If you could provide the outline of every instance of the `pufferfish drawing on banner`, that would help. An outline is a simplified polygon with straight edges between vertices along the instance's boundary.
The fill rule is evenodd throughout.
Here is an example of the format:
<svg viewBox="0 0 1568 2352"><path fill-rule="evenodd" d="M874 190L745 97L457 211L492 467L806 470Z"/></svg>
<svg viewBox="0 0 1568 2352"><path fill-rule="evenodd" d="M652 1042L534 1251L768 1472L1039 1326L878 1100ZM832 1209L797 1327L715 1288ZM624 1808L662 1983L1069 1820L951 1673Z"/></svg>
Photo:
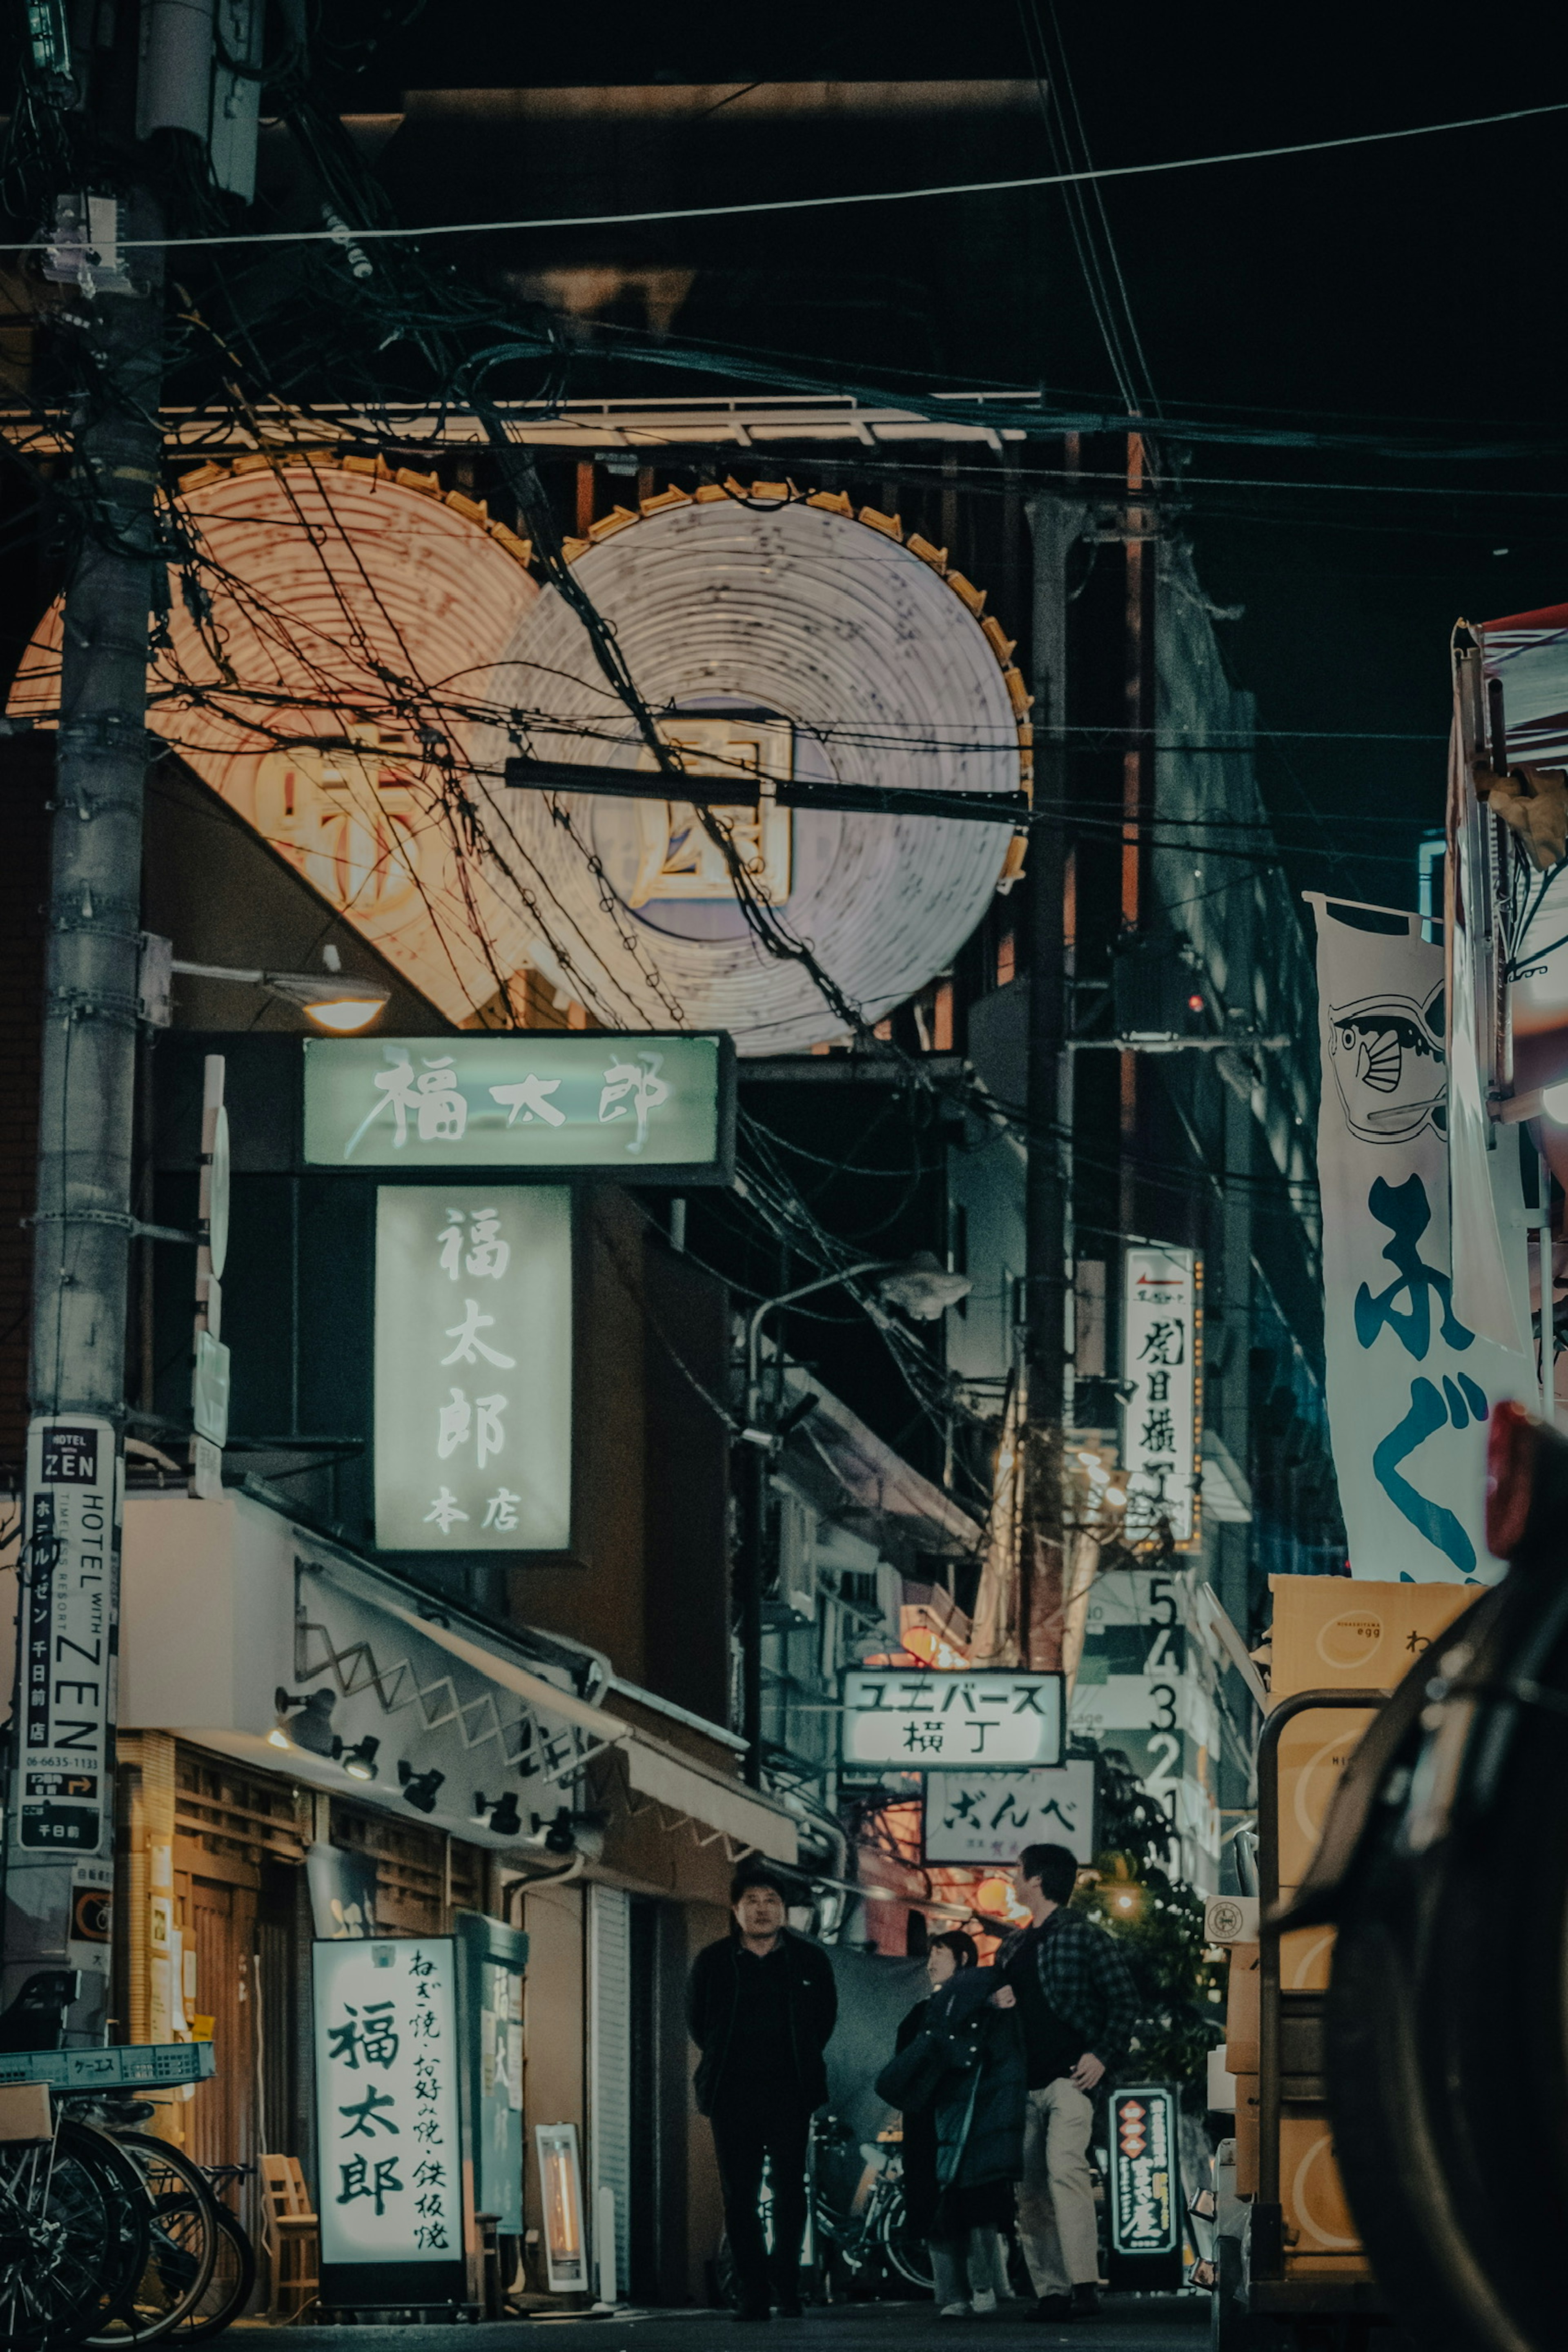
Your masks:
<svg viewBox="0 0 1568 2352"><path fill-rule="evenodd" d="M1446 1072L1444 991L1440 983L1423 1003L1405 994L1377 994L1331 1007L1330 1058L1347 1127L1360 1141L1373 1144L1407 1144L1429 1128L1441 1136L1445 1131Z"/></svg>

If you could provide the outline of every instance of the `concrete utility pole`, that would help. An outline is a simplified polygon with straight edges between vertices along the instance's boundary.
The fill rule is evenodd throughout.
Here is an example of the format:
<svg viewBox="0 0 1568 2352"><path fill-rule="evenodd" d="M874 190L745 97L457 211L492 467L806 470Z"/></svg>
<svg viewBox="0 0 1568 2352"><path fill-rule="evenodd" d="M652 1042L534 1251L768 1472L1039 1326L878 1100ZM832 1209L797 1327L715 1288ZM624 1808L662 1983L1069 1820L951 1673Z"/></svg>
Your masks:
<svg viewBox="0 0 1568 2352"><path fill-rule="evenodd" d="M1044 1666L1056 1661L1031 1650L1031 1628L1042 1628L1047 1647L1059 1637L1062 1581L1062 1439L1072 1404L1073 1115L1071 970L1076 939L1076 852L1063 824L1068 798L1066 571L1069 554L1083 528L1083 509L1065 496L1039 499L1030 509L1036 572L1032 639L1036 711L1036 798L1054 819L1034 831L1028 852L1029 934L1027 1100L1028 1150L1026 1191L1027 1307L1024 1335L1026 1419L1035 1442L1029 1449L1026 1513L1031 1546L1025 1560L1023 1617L1019 1631L1025 1664ZM1076 436L1064 452L1068 478L1077 470Z"/></svg>
<svg viewBox="0 0 1568 2352"><path fill-rule="evenodd" d="M163 250L139 243L120 257L125 285L94 284L92 264L64 299L60 333L77 340L72 490L82 533L66 594L47 965L17 1676L7 1815L3 2000L8 2003L38 1970L83 1969L82 1992L69 2021L75 2033L100 2034L109 2018L108 1946L89 1925L112 1885L115 1819L113 1770L119 1558L136 1056L149 614L153 583L163 330ZM159 208L140 191L119 200L117 235L123 242L161 236Z"/></svg>

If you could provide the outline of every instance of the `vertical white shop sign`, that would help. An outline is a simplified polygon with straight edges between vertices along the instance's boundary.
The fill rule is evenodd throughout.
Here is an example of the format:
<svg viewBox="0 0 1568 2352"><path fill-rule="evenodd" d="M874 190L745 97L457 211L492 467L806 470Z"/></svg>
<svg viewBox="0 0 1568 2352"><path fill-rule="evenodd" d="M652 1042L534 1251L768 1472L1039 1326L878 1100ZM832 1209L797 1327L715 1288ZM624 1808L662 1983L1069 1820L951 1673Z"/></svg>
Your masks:
<svg viewBox="0 0 1568 2352"><path fill-rule="evenodd" d="M1198 1495L1202 1356L1201 1267L1194 1250L1159 1245L1128 1246L1124 1258L1123 1380L1130 1392L1124 1405L1124 1462L1128 1499L1124 1528L1130 1541L1151 1537L1163 1521L1178 1549L1195 1546L1199 1532Z"/></svg>
<svg viewBox="0 0 1568 2352"><path fill-rule="evenodd" d="M384 1186L377 1192L374 1433L376 1542L383 1549L460 1550L564 1549L570 1536L572 1335L571 1202L564 1187Z"/></svg>
<svg viewBox="0 0 1568 2352"><path fill-rule="evenodd" d="M404 1938L394 1940L319 1940L312 1946L321 2255L328 2263L453 2263L464 2255L453 1939Z"/></svg>

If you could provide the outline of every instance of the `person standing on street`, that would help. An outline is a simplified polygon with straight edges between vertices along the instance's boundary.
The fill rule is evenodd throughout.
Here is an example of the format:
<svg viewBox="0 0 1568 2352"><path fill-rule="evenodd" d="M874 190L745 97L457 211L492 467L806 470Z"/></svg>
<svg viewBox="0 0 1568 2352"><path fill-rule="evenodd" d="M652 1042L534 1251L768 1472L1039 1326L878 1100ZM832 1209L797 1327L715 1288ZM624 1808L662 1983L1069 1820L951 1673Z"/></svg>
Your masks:
<svg viewBox="0 0 1568 2352"><path fill-rule="evenodd" d="M694 2083L698 2109L710 2120L739 2294L737 2318L765 2322L774 2306L784 2318L800 2315L799 2268L807 2210L805 2168L811 2116L827 2097L824 2053L837 2021L837 1990L829 1961L822 1948L787 1927L784 1883L763 1869L738 1872L730 1890L733 1924L729 1935L701 1950L692 1966L688 1990L689 2030L701 2054ZM771 2269L758 2207L764 2158L771 2168L773 2243Z"/></svg>
<svg viewBox="0 0 1568 2352"><path fill-rule="evenodd" d="M1016 2013L1002 2013L991 2003L994 1972L979 1967L975 1942L964 1932L948 1932L932 1938L926 1961L931 1996L914 2006L899 2027L896 2058L878 2079L878 2091L903 2112L902 2163L906 2212L911 2227L928 2241L938 2315L946 2321L995 2315L1008 2289L1001 2234L1011 2225L1021 2160L1026 2095L1023 2043Z"/></svg>
<svg viewBox="0 0 1568 2352"><path fill-rule="evenodd" d="M1027 2103L1017 2209L1020 2241L1037 2299L1033 2316L1042 2321L1093 2315L1098 2309L1099 2243L1089 2149L1093 2116L1092 2092L1126 2054L1139 2016L1136 1989L1114 1938L1095 1922L1067 1908L1076 1883L1079 1864L1067 1847L1044 1843L1026 1848L1014 1869L1014 1893L1030 1914L1030 1925L1009 1937L995 1957L1004 1987L992 1998L1020 2011L1027 2066Z"/></svg>

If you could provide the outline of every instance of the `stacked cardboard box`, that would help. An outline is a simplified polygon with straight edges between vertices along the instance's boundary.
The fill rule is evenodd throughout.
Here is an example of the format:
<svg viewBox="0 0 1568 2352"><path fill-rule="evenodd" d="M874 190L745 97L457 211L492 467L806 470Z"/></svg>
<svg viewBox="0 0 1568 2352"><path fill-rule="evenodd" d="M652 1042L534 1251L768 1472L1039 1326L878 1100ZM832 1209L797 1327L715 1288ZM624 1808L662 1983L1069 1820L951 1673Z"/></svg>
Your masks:
<svg viewBox="0 0 1568 2352"><path fill-rule="evenodd" d="M1478 1594L1476 1588L1455 1584L1383 1584L1334 1579L1275 1577L1270 1698L1277 1701L1306 1690L1371 1689L1389 1692ZM1287 2108L1281 2119L1280 2178L1285 2231L1292 2272L1315 2268L1339 2273L1363 2264L1360 2242L1338 2178L1328 2116L1316 2106L1301 2104ZM1283 1895L1299 1885L1319 1842L1338 1777L1372 1717L1363 1709L1306 1713L1287 1726L1279 1744L1279 1875ZM1226 2022L1226 2067L1237 2079L1237 2189L1241 2196L1256 2195L1258 2176L1258 1947L1240 1943L1231 1948ZM1293 1930L1281 1940L1281 1982L1285 1993L1319 1993L1328 1987L1333 1942L1331 1928Z"/></svg>

